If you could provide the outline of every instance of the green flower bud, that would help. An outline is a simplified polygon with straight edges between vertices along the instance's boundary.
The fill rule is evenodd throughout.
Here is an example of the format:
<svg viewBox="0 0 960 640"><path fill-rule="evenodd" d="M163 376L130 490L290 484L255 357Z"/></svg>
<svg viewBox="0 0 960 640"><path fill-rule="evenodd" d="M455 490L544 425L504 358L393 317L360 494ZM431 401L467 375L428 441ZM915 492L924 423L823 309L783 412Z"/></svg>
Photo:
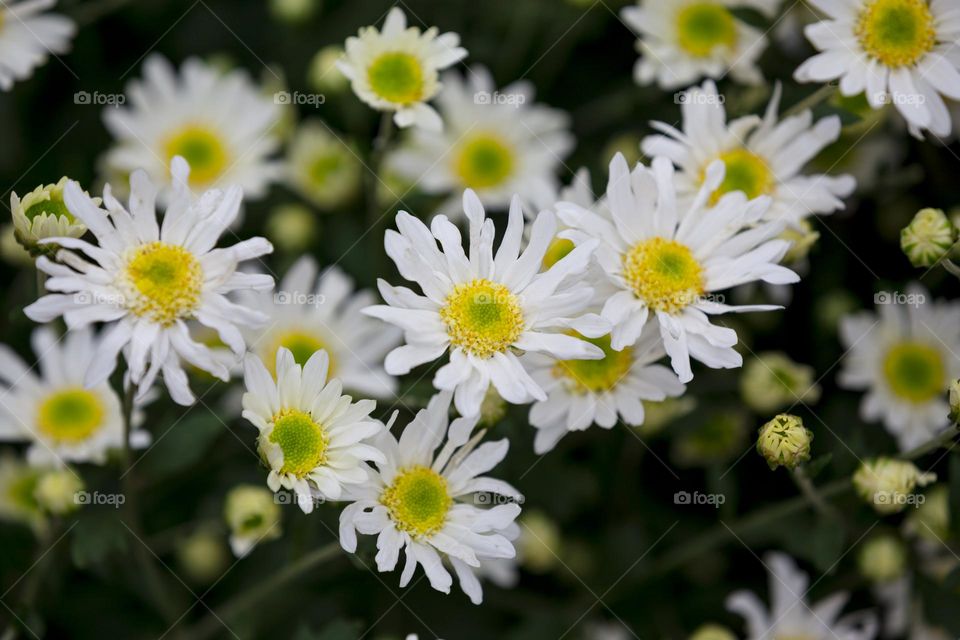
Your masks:
<svg viewBox="0 0 960 640"><path fill-rule="evenodd" d="M748 406L759 414L767 414L799 402L810 404L816 402L820 395L820 388L815 382L813 367L796 363L785 354L780 352L765 352L746 362L741 379L741 395Z"/></svg>
<svg viewBox="0 0 960 640"><path fill-rule="evenodd" d="M36 487L33 494L41 508L53 515L64 515L79 508L80 502L77 498L77 494L83 490L85 485L77 473L69 468L51 470L44 473L38 478Z"/></svg>
<svg viewBox="0 0 960 640"><path fill-rule="evenodd" d="M332 45L323 48L315 54L310 63L307 73L307 84L314 89L322 92L337 93L346 89L349 85L349 81L336 66L336 62L345 54L341 47Z"/></svg>
<svg viewBox="0 0 960 640"><path fill-rule="evenodd" d="M708 623L701 626L694 631L688 640L736 640L736 635L729 629L725 626L713 623Z"/></svg>
<svg viewBox="0 0 960 640"><path fill-rule="evenodd" d="M185 572L196 584L210 584L219 578L227 568L229 561L229 557L221 535L208 528L201 528L177 543L176 554L178 562Z"/></svg>
<svg viewBox="0 0 960 640"><path fill-rule="evenodd" d="M271 211L266 224L267 237L280 249L292 253L298 253L303 251L315 240L318 228L317 215L305 206L297 204L287 204L277 206Z"/></svg>
<svg viewBox="0 0 960 640"><path fill-rule="evenodd" d="M946 256L954 244L956 237L956 228L946 216L942 210L929 208L918 212L908 226L901 231L901 248L914 267L930 267Z"/></svg>
<svg viewBox="0 0 960 640"><path fill-rule="evenodd" d="M858 564L861 574L869 580L875 583L885 583L893 581L900 577L906 569L907 553L905 546L898 537L890 534L881 534L873 537L861 545L858 556Z"/></svg>
<svg viewBox="0 0 960 640"><path fill-rule="evenodd" d="M760 428L757 444L757 450L767 461L771 469L776 469L779 465L792 469L809 460L810 456L810 448L813 437L812 432L805 428L800 417L788 414L779 414Z"/></svg>
<svg viewBox="0 0 960 640"><path fill-rule="evenodd" d="M941 544L950 537L949 526L949 492L947 486L939 483L924 493L924 499L908 517L905 525L907 532L920 538L934 543Z"/></svg>
<svg viewBox="0 0 960 640"><path fill-rule="evenodd" d="M301 195L322 210L334 209L350 202L359 192L362 176L358 152L341 137L332 133L325 125L318 121L305 122L298 128L289 147L288 170L291 186Z"/></svg>
<svg viewBox="0 0 960 640"><path fill-rule="evenodd" d="M226 499L224 515L231 532L230 545L235 555L241 557L249 553L256 544L279 537L281 533L280 521L281 517L280 508L273 493L266 488L254 485L239 485L229 492Z"/></svg>
<svg viewBox="0 0 960 640"><path fill-rule="evenodd" d="M532 511L522 516L521 533L518 542L518 559L523 566L535 573L545 573L551 569L557 564L562 542L560 530L554 521L540 511Z"/></svg>
<svg viewBox="0 0 960 640"><path fill-rule="evenodd" d="M63 199L63 190L70 178L64 177L57 183L39 186L21 199L15 193L11 193L10 206L14 227L15 238L22 247L34 256L56 253L56 245L40 245L38 241L53 237L67 237L78 238L86 232L86 227L70 213ZM100 199L94 199L98 204Z"/></svg>
<svg viewBox="0 0 960 640"><path fill-rule="evenodd" d="M888 458L879 458L863 462L852 478L855 488L862 499L873 506L878 513L885 515L900 512L909 504L918 504L924 501L913 494L918 486L924 486L936 480L936 475L932 473L923 473L911 462Z"/></svg>

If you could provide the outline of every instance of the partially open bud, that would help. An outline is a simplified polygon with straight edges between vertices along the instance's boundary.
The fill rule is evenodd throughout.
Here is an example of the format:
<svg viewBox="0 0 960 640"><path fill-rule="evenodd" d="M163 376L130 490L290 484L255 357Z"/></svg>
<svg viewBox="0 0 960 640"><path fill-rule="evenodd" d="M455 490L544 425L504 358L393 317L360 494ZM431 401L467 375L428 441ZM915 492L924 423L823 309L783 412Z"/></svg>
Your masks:
<svg viewBox="0 0 960 640"><path fill-rule="evenodd" d="M924 486L936 480L936 474L921 472L913 463L889 458L876 458L862 463L853 476L854 486L863 500L872 505L878 513L885 515L900 512L909 504L922 504L922 497L913 495L916 488Z"/></svg>
<svg viewBox="0 0 960 640"><path fill-rule="evenodd" d="M809 460L810 456L810 447L813 437L812 432L805 428L800 417L789 414L779 414L760 428L757 444L757 450L767 461L771 469L783 466L792 469Z"/></svg>
<svg viewBox="0 0 960 640"><path fill-rule="evenodd" d="M942 210L929 208L918 212L908 226L901 231L901 248L914 267L930 267L947 256L956 239L956 229Z"/></svg>
<svg viewBox="0 0 960 640"><path fill-rule="evenodd" d="M86 232L86 226L69 212L63 198L63 190L70 178L64 177L57 183L39 186L21 199L15 193L11 193L10 206L15 232L15 237L22 247L33 255L52 254L58 248L50 244L44 245L38 244L40 240L53 237L67 237L78 238Z"/></svg>
<svg viewBox="0 0 960 640"><path fill-rule="evenodd" d="M891 534L881 534L873 537L862 545L858 557L858 563L861 574L873 583L886 583L894 581L904 573L907 561L907 551L899 538Z"/></svg>
<svg viewBox="0 0 960 640"><path fill-rule="evenodd" d="M820 388L816 385L813 367L793 362L786 354L779 352L765 352L746 362L741 379L741 393L744 400L749 407L758 413L767 414L798 402L809 404L819 400Z"/></svg>
<svg viewBox="0 0 960 640"><path fill-rule="evenodd" d="M231 532L230 539L231 549L237 557L243 557L258 543L279 537L281 533L280 520L280 508L275 499L274 493L263 487L252 485L240 485L231 490L227 496L224 515Z"/></svg>

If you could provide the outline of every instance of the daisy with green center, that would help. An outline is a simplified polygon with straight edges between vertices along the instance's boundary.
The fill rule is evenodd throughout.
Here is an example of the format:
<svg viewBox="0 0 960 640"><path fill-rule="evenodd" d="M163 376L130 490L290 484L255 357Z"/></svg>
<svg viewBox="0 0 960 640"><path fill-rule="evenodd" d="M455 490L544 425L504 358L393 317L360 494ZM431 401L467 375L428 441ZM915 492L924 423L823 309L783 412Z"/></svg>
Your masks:
<svg viewBox="0 0 960 640"><path fill-rule="evenodd" d="M0 91L7 91L11 89L15 81L29 78L34 70L45 62L49 55L62 54L69 49L71 40L76 31L75 23L64 16L42 13L55 6L57 0L26 0L18 3L11 1L0 3Z"/></svg>
<svg viewBox="0 0 960 640"><path fill-rule="evenodd" d="M468 54L460 45L459 35L449 32L438 36L438 28L432 27L423 32L418 27L407 27L406 16L399 7L393 7L388 13L381 31L372 26L361 28L357 37L351 37L346 40L344 57L337 62L337 67L351 82L352 89L361 100L377 110L394 113L394 122L401 128L413 126L438 131L443 128L443 122L437 113L428 103L441 89L438 72L460 61Z"/></svg>
<svg viewBox="0 0 960 640"><path fill-rule="evenodd" d="M384 425L368 416L377 404L372 400L352 401L351 397L342 394L342 385L337 378L328 378L329 359L325 350L316 351L303 366L297 364L291 351L282 347L277 351L275 361L276 376L271 375L260 358L250 353L244 360L245 393L242 399L243 416L259 430L258 448L264 461L270 469L266 484L274 493L283 488L294 492L299 506L304 513L311 513L317 500L339 500L346 486L364 482L368 477L364 461L384 462L384 455L366 441L382 430Z"/></svg>
<svg viewBox="0 0 960 640"><path fill-rule="evenodd" d="M516 404L547 399L543 390L527 373L514 350L544 353L565 359L602 358L603 352L598 347L561 331L572 328L587 336L598 337L610 329L597 315L583 313L593 296L592 288L569 276L585 272L596 242L576 248L545 271L540 272L547 250L557 231L555 214L544 210L533 223L526 249L520 252L525 223L518 197L512 201L507 228L495 257L493 250L495 228L473 190L466 190L463 196L463 207L469 222L469 253L464 252L460 230L442 214L434 218L430 229L423 222L402 210L396 217L398 231L386 231L385 249L405 279L418 283L423 296L405 287L393 287L381 280L378 287L387 304L369 307L363 312L403 328L406 342L386 355L385 370L392 375L404 375L416 366L436 360L449 351L449 362L438 370L432 382L438 390L455 390L455 405L462 416L478 415L486 393L491 384L505 401Z"/></svg>
<svg viewBox="0 0 960 640"><path fill-rule="evenodd" d="M691 357L713 368L735 368L742 365L742 357L734 350L738 334L732 329L711 324L709 316L732 312L765 311L779 308L774 306L731 306L711 298L711 294L744 284L759 281L775 284L789 284L799 279L795 273L779 264L791 244L777 238L787 224L783 220L763 222L771 201L766 195L750 201L742 191L726 193L714 205L710 204L726 175L723 163L717 160L707 168L705 181L689 204L677 201L674 168L668 158L655 158L651 170L639 163L632 173L619 152L611 162L606 202L610 214L609 218L572 203L563 202L556 204L561 220L572 228L565 233L577 246L600 243L595 255L603 272L605 286L613 292L603 303L601 316L613 325L611 348L617 352L636 343L648 321L657 321L667 354L682 383L692 379Z"/></svg>
<svg viewBox="0 0 960 640"><path fill-rule="evenodd" d="M877 314L862 312L845 317L841 322L840 337L848 351L838 381L842 387L865 391L860 410L862 417L869 421L882 421L887 429L897 440L901 450L906 451L925 442L949 426L947 392L951 381L960 376L960 304L932 300L928 292L920 285L911 285L901 299L894 300L889 294L878 294Z"/></svg>
<svg viewBox="0 0 960 640"><path fill-rule="evenodd" d="M685 389L671 369L657 363L665 354L657 327L650 322L636 343L619 351L612 350L610 336L587 340L603 350L605 358L598 360L560 360L536 354L526 356L531 375L545 391L548 397L532 406L529 417L530 422L537 430L534 446L536 454L542 454L554 448L558 441L569 432L585 430L595 423L605 429L612 429L620 418L626 425L639 426L644 423L644 401L660 401L681 395Z"/></svg>
<svg viewBox="0 0 960 640"><path fill-rule="evenodd" d="M36 267L50 276L45 285L50 293L24 309L32 320L45 323L62 316L71 331L99 322L109 325L83 378L87 387L99 385L113 373L119 353L123 351L130 381L139 388L138 399L146 396L159 374L175 402L186 405L194 402L182 363L188 363L225 381L229 379L229 370L210 348L192 336L189 325L193 320L217 331L220 339L239 358L247 349L239 327L265 322L266 316L228 299L228 293L249 289L271 289L274 281L270 276L237 272L239 263L271 253L273 247L264 238L252 238L224 248L215 248L221 234L238 218L242 197L240 187L208 191L196 199L188 187L189 168L181 156L172 160L173 189L161 223L156 214L157 189L143 170L131 175L129 209L122 207L107 184L103 193L104 211L72 181L64 189L64 199L70 213L85 224L95 237L96 244L77 238L52 238L44 241L61 245L56 262L41 256Z"/></svg>
<svg viewBox="0 0 960 640"><path fill-rule="evenodd" d="M960 100L960 58L956 55L960 40L960 15L953 0L810 0L811 4L827 18L806 28L805 33L819 53L802 64L793 75L799 82L830 82L838 80L841 93L846 96L864 95L875 110L892 103L907 122L912 133L919 137L924 129L941 138L951 134L951 118L944 99Z"/></svg>
<svg viewBox="0 0 960 640"><path fill-rule="evenodd" d="M300 126L291 140L286 163L286 177L291 187L317 207L324 210L334 209L351 201L359 191L361 180L361 164L357 150L319 121L309 121Z"/></svg>
<svg viewBox="0 0 960 640"><path fill-rule="evenodd" d="M711 197L714 202L730 191L742 191L750 200L764 195L773 199L765 218L786 220L794 228L812 214L829 214L844 207L843 199L853 193L857 183L851 176L803 175L804 166L840 137L841 125L838 115L824 118L814 124L812 112L808 110L778 122L781 88L778 84L763 119L750 115L727 122L723 102L713 81L706 81L702 87L688 90L682 103L683 127L682 132L667 123L655 122L651 125L664 134L646 137L642 144L643 152L651 157L662 156L669 158L680 170L677 176L677 191L680 198L689 201L695 198L706 177L706 170L713 161L721 160L726 168L725 179Z"/></svg>
<svg viewBox="0 0 960 640"><path fill-rule="evenodd" d="M764 33L741 20L733 11L751 7L771 18L781 4L780 0L639 0L637 5L625 8L620 12L624 21L638 36L637 49L641 55L634 68L634 78L641 86L657 83L659 87L669 90L686 87L704 77L718 79L728 74L738 82L755 85L764 82L756 63L768 44Z"/></svg>
<svg viewBox="0 0 960 640"><path fill-rule="evenodd" d="M417 183L418 188L430 194L444 195L448 198L439 211L449 216L459 215L459 197L463 190L469 188L475 191L486 208L506 210L513 195L519 195L526 208L538 211L550 205L559 185L555 173L576 142L569 131L569 118L565 113L534 102L534 89L528 81L517 82L498 91L488 70L481 66L472 66L465 80L452 72L443 76L444 89L436 101L445 124L442 132L415 130L407 144L391 156L391 165L402 177Z"/></svg>
<svg viewBox="0 0 960 640"><path fill-rule="evenodd" d="M197 59L186 60L178 74L169 61L158 55L151 55L144 65L144 79L131 83L126 92L129 105L120 107L112 106L103 111L104 122L117 143L105 156L104 169L107 175L128 174L138 169L144 169L156 184L169 184L171 180L170 165L175 155L185 158L191 168L189 186L199 193L212 187L239 186L248 200L264 197L270 184L280 178L283 165L270 159L281 143L273 130L281 118L281 108L242 71L223 72Z"/></svg>
<svg viewBox="0 0 960 640"><path fill-rule="evenodd" d="M42 251L36 244L41 240L52 237L67 237L80 238L86 231L86 226L69 212L63 199L63 190L70 178L64 177L58 183L39 186L21 199L15 192L11 192L10 207L13 218L14 232L18 242L29 251L34 252ZM46 251L55 251L56 247L52 245L46 247Z"/></svg>
<svg viewBox="0 0 960 640"><path fill-rule="evenodd" d="M322 349L326 351L329 359L329 376L338 378L345 388L364 397L392 398L397 390L397 380L385 372L383 364L387 353L401 342L401 332L394 327L361 314L361 310L375 302L375 293L366 290L354 291L354 282L338 268L332 266L318 278L318 266L310 256L302 256L286 273L276 292L266 292L245 296L243 300L270 318L264 330L249 330L247 337L255 352L272 368L279 348L289 349L298 365L304 365L313 354Z"/></svg>
<svg viewBox="0 0 960 640"><path fill-rule="evenodd" d="M95 336L89 328L70 331L61 339L47 326L35 330L32 336L32 347L38 358L39 374L6 345L0 345L0 441L31 442L27 456L29 463L42 466L61 465L67 462L104 464L109 450L122 448L124 435L120 400L106 381L89 388L85 384L85 372L92 364L104 338ZM132 443L143 446L150 439L145 432L134 431Z"/></svg>
<svg viewBox="0 0 960 640"><path fill-rule="evenodd" d="M418 564L422 565L432 588L448 594L453 581L445 563L453 568L462 589L476 605L482 601L482 588L475 572L487 561L515 557L514 545L504 533L519 515L521 495L506 482L481 475L491 470L506 456L509 446L507 439L477 445L480 435L467 441L479 417L459 418L449 423L451 392L436 394L405 429L398 440L388 431L381 432L373 443L386 458L371 469L367 482L348 488L353 502L340 515L340 541L344 549L352 553L357 550L357 533L377 536L377 567L380 572L394 571L402 549L406 557L400 583L401 588L410 583ZM478 494L501 496L511 500L506 504L484 508Z"/></svg>

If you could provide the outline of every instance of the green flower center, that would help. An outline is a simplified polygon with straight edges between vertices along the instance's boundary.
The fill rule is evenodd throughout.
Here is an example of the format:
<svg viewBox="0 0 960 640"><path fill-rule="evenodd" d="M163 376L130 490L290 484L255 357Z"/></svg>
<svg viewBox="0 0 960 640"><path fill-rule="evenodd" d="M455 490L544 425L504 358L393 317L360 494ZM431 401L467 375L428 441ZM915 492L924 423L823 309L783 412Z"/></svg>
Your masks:
<svg viewBox="0 0 960 640"><path fill-rule="evenodd" d="M610 336L605 336L598 338L587 338L576 332L569 334L598 346L604 351L604 358L597 360L568 360L558 361L554 370L554 375L567 378L573 383L573 388L579 392L601 392L615 388L629 371L632 363L632 348L628 347L619 352L612 349Z"/></svg>
<svg viewBox="0 0 960 640"><path fill-rule="evenodd" d="M71 224L75 221L74 217L69 211L62 198L62 194L50 193L50 199L38 202L28 207L24 213L27 218L32 221L39 216L46 214L58 218L64 216ZM2 22L0 22L0 27L2 27Z"/></svg>
<svg viewBox="0 0 960 640"><path fill-rule="evenodd" d="M711 204L715 204L724 195L731 192L740 191L744 193L749 200L771 193L776 182L773 172L762 158L747 150L740 148L723 153L719 157L725 164L725 177L719 188L712 195Z"/></svg>
<svg viewBox="0 0 960 640"><path fill-rule="evenodd" d="M380 502L386 507L397 529L407 533L416 538L429 537L442 528L453 502L446 480L437 472L425 466L413 466L400 472L389 487L380 495Z"/></svg>
<svg viewBox="0 0 960 640"><path fill-rule="evenodd" d="M905 342L892 347L887 353L883 362L883 372L891 391L901 399L917 404L929 401L941 394L946 386L946 372L943 359L939 351L929 345L913 342Z"/></svg>
<svg viewBox="0 0 960 640"><path fill-rule="evenodd" d="M280 448L284 457L283 467L278 472L284 474L291 474L301 478L326 462L326 451L330 440L321 426L307 413L294 409L283 409L273 417L273 428L268 439Z"/></svg>
<svg viewBox="0 0 960 640"><path fill-rule="evenodd" d="M515 153L512 147L496 134L485 133L474 136L462 143L454 161L454 169L464 186L477 189L488 188L502 184L513 174L515 163Z"/></svg>
<svg viewBox="0 0 960 640"><path fill-rule="evenodd" d="M457 285L447 299L447 304L440 311L440 315L447 328L451 343L474 355L485 358L504 351L519 338L524 328L523 314L517 297L504 285L483 279L478 279L471 282Z"/></svg>
<svg viewBox="0 0 960 640"><path fill-rule="evenodd" d="M367 70L367 78L373 92L380 98L386 101L401 105L406 105L421 101L424 96L424 84L423 70L420 60L412 54L401 52L391 52L382 54L371 63Z"/></svg>
<svg viewBox="0 0 960 640"><path fill-rule="evenodd" d="M934 17L926 0L870 0L861 11L855 32L867 54L888 67L895 68L914 65L935 47L937 39Z"/></svg>
<svg viewBox="0 0 960 640"><path fill-rule="evenodd" d="M96 433L104 425L105 408L99 397L91 391L78 387L56 391L45 398L39 406L37 417L37 427L39 431L54 441L74 444L84 441Z"/></svg>
<svg viewBox="0 0 960 640"><path fill-rule="evenodd" d="M714 53L717 48L732 48L736 45L738 37L735 19L729 10L723 5L717 2L701 2L684 7L677 15L677 35L679 46L694 57L706 57Z"/></svg>
<svg viewBox="0 0 960 640"><path fill-rule="evenodd" d="M676 241L656 237L639 243L623 256L623 277L637 297L641 299L652 309L669 313L675 313L698 300L704 292L703 270L688 247Z"/></svg>
<svg viewBox="0 0 960 640"><path fill-rule="evenodd" d="M209 127L201 125L188 125L170 135L163 144L164 151L169 167L169 161L175 156L180 155L187 161L191 168L189 180L192 185L206 185L215 181L227 169L229 156L226 144L219 133Z"/></svg>
<svg viewBox="0 0 960 640"><path fill-rule="evenodd" d="M344 165L343 157L338 154L329 154L316 157L309 165L308 174L311 181L316 186L320 187L324 186L341 171Z"/></svg>

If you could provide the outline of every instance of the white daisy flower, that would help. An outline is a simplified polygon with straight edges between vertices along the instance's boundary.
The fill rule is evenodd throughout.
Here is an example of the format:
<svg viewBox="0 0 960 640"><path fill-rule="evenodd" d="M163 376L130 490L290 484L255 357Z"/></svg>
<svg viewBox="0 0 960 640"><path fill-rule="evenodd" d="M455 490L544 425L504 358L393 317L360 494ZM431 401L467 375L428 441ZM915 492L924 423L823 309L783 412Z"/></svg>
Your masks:
<svg viewBox="0 0 960 640"><path fill-rule="evenodd" d="M228 300L226 295L236 290L273 288L273 279L266 275L238 273L237 264L272 252L271 244L258 236L225 248L214 248L220 236L238 216L242 198L240 187L208 191L196 199L188 188L189 167L181 156L171 162L173 189L162 223L158 223L155 206L157 189L143 170L131 175L129 212L114 197L108 184L103 191L104 211L71 180L63 191L68 210L91 230L98 243L68 237L47 239L71 251L59 251L56 263L42 256L36 266L51 277L45 282L48 294L24 309L33 321L47 322L62 316L71 331L99 322L110 324L83 379L89 388L101 384L114 372L117 356L123 349L131 382L139 387L138 398L142 400L160 373L173 400L186 406L194 401L183 366L183 361L226 381L230 373L209 348L191 336L187 322L194 320L217 331L222 342L239 357L247 350L239 326L250 326L267 320L264 315Z"/></svg>
<svg viewBox="0 0 960 640"><path fill-rule="evenodd" d="M258 445L263 459L270 468L267 484L275 493L282 488L294 491L299 507L307 514L313 510L315 500L340 500L345 486L365 482L368 476L363 461L385 461L383 454L365 441L382 430L383 425L368 416L377 404L372 400L352 401L351 397L342 394L342 385L337 378L328 378L329 358L323 349L313 354L301 368L289 350L281 347L276 354L276 379L255 354L248 354L244 361L246 392L242 398L243 416L260 430Z"/></svg>
<svg viewBox="0 0 960 640"><path fill-rule="evenodd" d="M439 208L446 216L459 214L459 195L467 187L475 191L486 209L507 209L513 194L519 195L524 206L538 211L550 205L559 185L555 173L576 142L569 131L570 121L566 113L533 102L535 90L530 82L517 82L498 91L488 70L480 65L470 68L467 82L452 72L443 76L444 90L436 100L445 125L442 132L415 130L408 144L391 156L391 166L405 179L416 182L419 189L427 193L451 196Z"/></svg>
<svg viewBox="0 0 960 640"><path fill-rule="evenodd" d="M922 130L930 130L935 136L946 137L951 133L951 119L943 97L960 101L960 15L953 0L810 0L811 4L828 18L805 28L806 36L820 52L802 64L794 74L799 82L827 82L839 79L840 92L847 97L864 93L874 110L892 103L909 124L912 133L920 137Z"/></svg>
<svg viewBox="0 0 960 640"><path fill-rule="evenodd" d="M641 56L634 69L634 79L643 86L656 82L660 88L668 90L686 87L704 77L719 79L728 74L738 82L755 85L764 82L757 63L768 43L765 34L735 16L734 9L754 8L771 17L776 11L782 0L638 0L637 6L626 7L620 12L624 21L638 36L637 48Z"/></svg>
<svg viewBox="0 0 960 640"><path fill-rule="evenodd" d="M655 122L651 125L664 134L646 137L642 143L643 152L650 157L661 156L669 158L680 170L676 177L677 191L681 199L692 200L698 192L710 163L722 160L726 168L724 181L713 195L713 201L732 191L742 191L751 199L764 195L772 197L772 203L766 215L767 219L783 219L795 226L811 214L828 214L845 207L842 199L852 194L857 182L850 176L803 175L802 170L806 164L840 137L841 123L838 116L827 117L814 124L812 111L808 110L779 122L777 118L782 88L778 83L764 117L746 116L727 123L723 100L712 80L686 92L682 101L683 132L664 122Z"/></svg>
<svg viewBox="0 0 960 640"><path fill-rule="evenodd" d="M27 454L28 461L35 466L61 466L67 462L104 464L109 450L123 448L124 428L120 399L106 381L89 388L85 386L84 375L95 359L103 338L96 338L89 328L69 332L60 339L50 327L39 327L32 335L33 350L38 359L39 374L6 345L0 345L0 441L31 442ZM133 431L132 441L136 446L145 445L149 438L145 432Z"/></svg>
<svg viewBox="0 0 960 640"><path fill-rule="evenodd" d="M878 293L876 297L878 314L862 312L842 318L839 336L848 350L838 381L843 388L866 391L861 404L861 416L868 421L882 421L889 432L897 438L901 450L905 451L924 443L948 426L950 409L946 394L951 381L960 376L960 316L960 303L934 302L927 291L919 285L911 285L905 294Z"/></svg>
<svg viewBox="0 0 960 640"><path fill-rule="evenodd" d="M187 59L178 75L170 63L160 55L152 55L144 65L144 80L131 83L126 90L129 106L107 108L103 115L106 126L116 140L116 146L105 155L105 170L108 175L126 175L137 169L144 169L156 184L168 184L171 178L169 167L173 156L183 156L191 167L190 186L199 192L215 186L239 185L248 200L264 196L270 184L280 177L283 165L268 158L281 144L271 129L280 120L281 108L270 96L264 94L243 71L222 72L197 59Z"/></svg>
<svg viewBox="0 0 960 640"><path fill-rule="evenodd" d="M478 438L466 442L479 417L456 419L448 426L451 392L434 395L426 409L420 411L397 440L389 431L380 432L374 443L386 457L364 484L349 488L353 501L340 515L340 540L344 549L352 553L357 549L357 533L378 536L376 561L379 572L392 571L398 563L400 551L404 549L406 560L400 582L401 587L408 585L418 565L422 565L432 588L448 594L453 580L443 562L448 561L458 578L462 589L476 605L482 601L482 588L475 572L485 561L514 557L514 545L502 532L514 522L521 510L515 502L484 508L477 507L493 494L518 501L523 497L507 482L480 475L489 471L505 457L509 447L507 439L476 445Z"/></svg>
<svg viewBox="0 0 960 640"><path fill-rule="evenodd" d="M533 379L547 392L547 400L534 403L528 420L537 430L534 446L536 454L542 454L554 448L557 442L569 432L584 430L595 423L606 429L612 429L620 418L629 426L640 426L644 421L643 401L660 401L683 394L685 388L669 368L655 363L665 355L659 333L654 323L649 323L636 343L619 351L612 350L610 336L587 340L603 350L604 358L600 360L562 360L535 353L525 357Z"/></svg>
<svg viewBox="0 0 960 640"><path fill-rule="evenodd" d="M534 222L526 250L520 254L524 223L519 198L514 198L505 235L494 258L493 249L495 230L473 190L464 191L463 207L469 222L469 254L464 253L459 229L443 215L433 218L431 228L403 210L396 217L399 232L386 231L385 249L405 279L418 283L424 295L379 281L379 289L387 304L367 308L363 312L403 328L406 342L386 356L385 370L392 375L404 375L416 366L436 360L449 350L450 362L438 370L432 383L439 390L455 390L455 404L461 415L476 415L491 383L503 399L515 405L547 398L543 390L529 375L513 350L546 353L562 359L602 358L603 352L598 347L555 330L575 329L595 338L609 331L609 325L596 316L582 314L593 294L591 287L567 280L568 276L585 271L596 242L575 249L545 272L540 272L546 251L555 234L556 220L552 212L542 212Z"/></svg>
<svg viewBox="0 0 960 640"><path fill-rule="evenodd" d="M742 357L733 349L738 337L733 329L713 325L707 316L731 312L764 311L779 308L774 306L730 306L707 296L732 287L759 280L773 284L786 284L800 280L794 272L778 264L791 244L776 237L785 229L785 221L760 222L770 205L769 196L748 201L742 192L727 193L712 207L707 203L724 180L724 163L713 162L697 195L689 205L680 205L676 198L673 167L667 158L655 158L651 170L639 163L631 174L623 155L617 154L611 162L607 196L610 220L573 203L558 203L561 220L574 229L566 234L577 246L600 241L595 255L615 293L604 302L601 316L613 325L611 345L616 352L636 343L650 315L656 317L672 365L683 383L692 380L691 357L713 368L735 368L742 365Z"/></svg>
<svg viewBox="0 0 960 640"><path fill-rule="evenodd" d="M302 256L286 273L276 292L260 292L243 296L246 303L269 317L265 329L248 331L248 342L272 370L279 347L290 350L297 364L304 365L313 354L322 349L327 352L329 360L329 376L338 378L345 388L365 397L390 398L397 392L397 380L384 371L383 362L388 352L401 343L401 332L394 327L362 315L361 310L376 301L374 293L366 290L354 292L354 282L337 267L328 268L318 279L318 266L310 256Z"/></svg>
<svg viewBox="0 0 960 640"><path fill-rule="evenodd" d="M459 46L460 40L457 34L450 32L438 36L438 28L432 27L423 32L417 27L407 27L406 16L399 7L393 7L387 15L381 32L374 27L361 28L357 37L351 37L346 40L344 57L337 62L338 69L351 81L352 89L361 100L377 110L394 112L394 122L401 128L415 126L438 131L443 128L443 122L437 113L427 102L437 95L441 88L437 73L465 58L468 52Z"/></svg>
<svg viewBox="0 0 960 640"><path fill-rule="evenodd" d="M61 54L69 49L71 39L76 31L76 24L71 20L61 15L41 13L55 6L56 0L26 0L21 2L5 2L0 5L0 90L6 91L12 88L15 81L29 78L35 68L44 64L50 54Z"/></svg>
<svg viewBox="0 0 960 640"><path fill-rule="evenodd" d="M770 574L769 588L770 598L769 609L753 592L739 591L729 595L726 603L727 609L743 617L746 622L748 640L772 640L776 638L802 638L812 640L873 640L877 633L878 623L875 615L871 612L860 612L840 617L840 613L850 596L845 592L838 592L812 605L807 604L805 596L809 588L809 577L799 569L788 555L774 552L766 555L764 561Z"/></svg>

